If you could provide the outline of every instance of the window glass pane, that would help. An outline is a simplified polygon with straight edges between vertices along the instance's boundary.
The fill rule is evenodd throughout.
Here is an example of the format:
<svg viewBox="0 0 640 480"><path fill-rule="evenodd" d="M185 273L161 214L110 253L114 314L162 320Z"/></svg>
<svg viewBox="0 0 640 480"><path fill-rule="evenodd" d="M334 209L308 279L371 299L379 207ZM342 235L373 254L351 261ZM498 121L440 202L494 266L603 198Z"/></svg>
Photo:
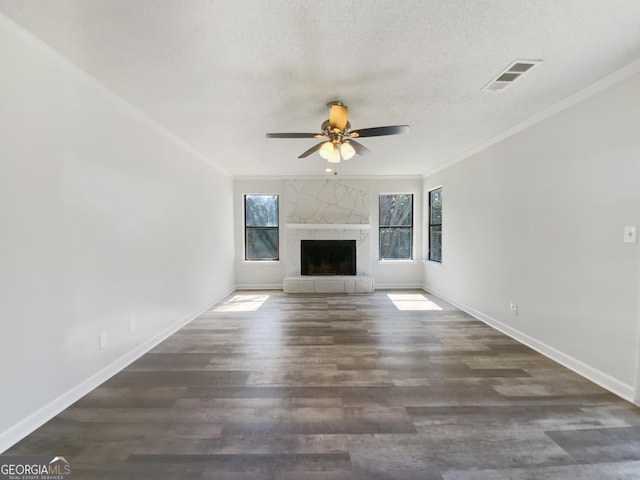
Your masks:
<svg viewBox="0 0 640 480"><path fill-rule="evenodd" d="M429 243L430 247L429 252L429 259L433 261L442 262L442 251L441 253L442 245L441 241L442 233L441 226L432 226L430 229L430 236Z"/></svg>
<svg viewBox="0 0 640 480"><path fill-rule="evenodd" d="M246 228L246 260L278 260L278 232L277 228Z"/></svg>
<svg viewBox="0 0 640 480"><path fill-rule="evenodd" d="M249 227L261 226L262 227L278 227L278 195L245 195L245 225Z"/></svg>
<svg viewBox="0 0 640 480"><path fill-rule="evenodd" d="M430 192L430 224L442 224L442 190L440 189L435 191Z"/></svg>
<svg viewBox="0 0 640 480"><path fill-rule="evenodd" d="M412 228L380 228L380 259L412 259Z"/></svg>
<svg viewBox="0 0 640 480"><path fill-rule="evenodd" d="M380 209L379 222L380 226L412 226L412 212L413 194L384 194L380 196Z"/></svg>

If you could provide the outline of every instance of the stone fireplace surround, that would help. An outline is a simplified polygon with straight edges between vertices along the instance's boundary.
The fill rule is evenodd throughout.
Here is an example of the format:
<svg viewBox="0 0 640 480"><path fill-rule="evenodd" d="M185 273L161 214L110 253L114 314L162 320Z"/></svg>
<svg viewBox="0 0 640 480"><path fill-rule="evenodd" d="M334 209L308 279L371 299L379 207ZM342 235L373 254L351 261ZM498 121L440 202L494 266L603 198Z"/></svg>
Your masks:
<svg viewBox="0 0 640 480"><path fill-rule="evenodd" d="M285 274L283 289L285 293L369 293L374 291L374 280L369 275L371 260L370 211L370 181L364 180L309 179L311 180L286 180L284 193L285 239ZM323 240L347 239L356 241L356 276L302 276L300 269L300 243L302 239Z"/></svg>

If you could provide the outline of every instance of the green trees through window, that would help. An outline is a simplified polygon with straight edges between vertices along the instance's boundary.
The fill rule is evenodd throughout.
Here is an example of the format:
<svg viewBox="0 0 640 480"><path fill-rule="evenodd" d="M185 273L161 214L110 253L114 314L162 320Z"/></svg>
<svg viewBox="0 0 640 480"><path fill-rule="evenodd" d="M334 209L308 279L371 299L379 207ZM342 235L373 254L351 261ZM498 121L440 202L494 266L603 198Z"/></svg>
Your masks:
<svg viewBox="0 0 640 480"><path fill-rule="evenodd" d="M245 212L245 260L279 260L279 224L278 195L248 195L244 196Z"/></svg>
<svg viewBox="0 0 640 480"><path fill-rule="evenodd" d="M413 194L381 194L379 198L379 257L381 260L390 259L412 259L413 243Z"/></svg>
<svg viewBox="0 0 640 480"><path fill-rule="evenodd" d="M442 187L429 192L429 260L442 263Z"/></svg>

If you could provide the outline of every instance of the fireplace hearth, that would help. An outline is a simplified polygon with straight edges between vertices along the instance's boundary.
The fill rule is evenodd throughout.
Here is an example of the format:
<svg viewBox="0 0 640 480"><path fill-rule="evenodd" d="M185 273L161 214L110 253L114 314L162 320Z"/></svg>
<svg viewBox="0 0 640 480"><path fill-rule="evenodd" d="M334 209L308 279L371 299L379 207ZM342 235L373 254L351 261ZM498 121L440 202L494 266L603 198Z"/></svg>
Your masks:
<svg viewBox="0 0 640 480"><path fill-rule="evenodd" d="M320 276L351 275L356 275L356 240L301 240L301 275Z"/></svg>

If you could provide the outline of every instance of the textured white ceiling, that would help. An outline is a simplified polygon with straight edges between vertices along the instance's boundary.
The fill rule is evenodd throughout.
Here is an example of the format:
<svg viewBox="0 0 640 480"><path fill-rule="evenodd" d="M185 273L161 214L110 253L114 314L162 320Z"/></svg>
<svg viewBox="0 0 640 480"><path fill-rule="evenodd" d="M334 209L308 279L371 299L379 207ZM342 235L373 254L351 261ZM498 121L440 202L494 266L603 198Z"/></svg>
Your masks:
<svg viewBox="0 0 640 480"><path fill-rule="evenodd" d="M336 1L266 0L0 0L0 11L54 48L95 78L228 171L236 175L324 175L325 163L317 153L303 160L295 157L316 143L315 139L265 139L265 132L316 132L328 115L327 102L338 98L348 106L352 128L410 124L410 134L360 140L374 154L341 163L338 170L345 175L419 175L455 158L600 79L640 58L640 0L398 0ZM501 93L480 90L514 59L543 59L543 63Z"/></svg>

